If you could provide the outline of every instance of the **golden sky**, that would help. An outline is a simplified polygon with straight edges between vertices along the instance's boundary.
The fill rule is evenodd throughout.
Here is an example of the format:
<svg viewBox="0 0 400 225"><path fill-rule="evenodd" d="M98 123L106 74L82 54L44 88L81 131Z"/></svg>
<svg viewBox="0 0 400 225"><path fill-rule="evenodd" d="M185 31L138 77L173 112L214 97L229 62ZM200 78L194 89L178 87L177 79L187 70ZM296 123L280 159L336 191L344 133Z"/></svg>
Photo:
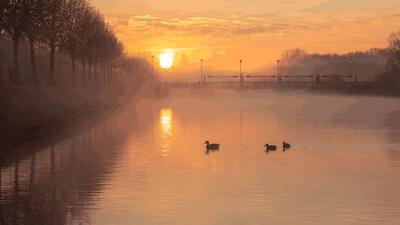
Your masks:
<svg viewBox="0 0 400 225"><path fill-rule="evenodd" d="M400 29L400 0L394 0L277 0L203 0L199 1L179 0L93 0L95 5L105 14L107 20L112 26L131 54L140 54L147 57L153 54L157 56L165 49L172 49L176 55L174 66L176 70L189 70L199 67L200 58L204 58L206 70L238 71L239 59L244 59L244 70L251 71L262 70L268 66L272 65L284 50L297 47L305 49L310 52L329 52L342 53L348 51L367 49L371 47L385 47L387 43L387 38L390 33Z"/></svg>

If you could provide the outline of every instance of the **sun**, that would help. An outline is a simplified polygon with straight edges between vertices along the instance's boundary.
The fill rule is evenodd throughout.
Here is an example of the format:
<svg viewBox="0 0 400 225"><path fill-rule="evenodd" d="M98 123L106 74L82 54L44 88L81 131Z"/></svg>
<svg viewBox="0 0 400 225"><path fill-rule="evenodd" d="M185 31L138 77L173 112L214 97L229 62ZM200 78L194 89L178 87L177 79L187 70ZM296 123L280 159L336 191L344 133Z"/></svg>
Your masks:
<svg viewBox="0 0 400 225"><path fill-rule="evenodd" d="M165 69L168 69L172 67L174 62L174 54L172 50L168 49L166 50L164 50L159 56L160 62L160 66Z"/></svg>

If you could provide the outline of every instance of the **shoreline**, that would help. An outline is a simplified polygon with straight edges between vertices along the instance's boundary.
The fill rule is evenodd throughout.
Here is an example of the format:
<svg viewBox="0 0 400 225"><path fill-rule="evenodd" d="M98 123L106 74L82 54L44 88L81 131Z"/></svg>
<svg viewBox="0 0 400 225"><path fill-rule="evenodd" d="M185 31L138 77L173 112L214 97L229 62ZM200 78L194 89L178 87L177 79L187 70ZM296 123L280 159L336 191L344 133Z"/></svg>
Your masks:
<svg viewBox="0 0 400 225"><path fill-rule="evenodd" d="M360 96L379 97L397 98L400 97L400 91L395 91L374 86L375 87L365 87L343 86L293 86L285 85L253 86L249 86L245 85L241 88L239 85L233 86L219 86L207 85L205 86L182 86L184 87L174 86L168 87L168 89L181 89L204 90L208 90L227 89L243 91L246 90L260 90L283 91L281 92L290 91L303 91L308 93L323 94L332 94Z"/></svg>
<svg viewBox="0 0 400 225"><path fill-rule="evenodd" d="M94 88L61 87L35 86L0 86L0 143L1 149L0 154L0 158L4 159L14 151L31 143L43 139L50 139L65 131L73 127L78 128L88 121L95 120L109 112L111 113L122 104L126 100L122 88L117 85L114 87L110 87L106 89ZM128 94L133 97L138 93L140 88L134 87L138 89Z"/></svg>
<svg viewBox="0 0 400 225"><path fill-rule="evenodd" d="M400 94L392 91L386 90L384 90L380 88L369 88L371 89L356 87L357 88L351 87L319 87L297 88L285 87L281 87L277 89L280 90L302 90L309 93L324 94L335 94L339 95L356 96L377 97L381 97L396 98L400 97Z"/></svg>
<svg viewBox="0 0 400 225"><path fill-rule="evenodd" d="M3 148L0 152L0 158L3 158L12 152L29 145L32 143L45 139L50 141L58 135L63 133L67 130L73 131L84 126L83 123L90 121L97 121L108 113L112 113L125 103L140 95L144 90L138 87L130 87L130 93L123 93L125 88L117 85L108 89L90 88L62 87L34 86L0 86L0 144ZM294 91L301 91L311 94L331 94L351 96L385 97L390 98L399 98L398 94L391 93L376 89L367 90L363 89L354 89L350 87L344 88L332 88L312 87L304 88L282 86L278 87L242 88L233 88L239 90L268 90L281 92ZM228 88L208 87L211 90L219 89L223 90Z"/></svg>

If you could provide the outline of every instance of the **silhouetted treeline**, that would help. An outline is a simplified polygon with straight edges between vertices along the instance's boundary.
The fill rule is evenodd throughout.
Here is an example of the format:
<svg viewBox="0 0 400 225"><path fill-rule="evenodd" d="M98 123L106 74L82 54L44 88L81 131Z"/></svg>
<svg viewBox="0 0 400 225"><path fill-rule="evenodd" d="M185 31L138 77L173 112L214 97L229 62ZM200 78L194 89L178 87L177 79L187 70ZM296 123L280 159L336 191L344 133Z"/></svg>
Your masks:
<svg viewBox="0 0 400 225"><path fill-rule="evenodd" d="M289 75L331 75L333 78L336 75L357 77L358 81L366 81L378 83L380 87L391 90L400 91L400 31L390 35L389 40L389 47L380 49L376 47L366 51L351 52L344 54L322 54L316 53L310 54L303 50L298 48L285 51L281 56L280 65L280 70L282 74Z"/></svg>
<svg viewBox="0 0 400 225"><path fill-rule="evenodd" d="M378 81L382 82L384 85L386 87L397 92L400 92L400 30L399 32L393 33L389 38L388 59L385 65L385 71L378 76Z"/></svg>
<svg viewBox="0 0 400 225"><path fill-rule="evenodd" d="M0 0L0 83L23 84L30 83L37 84L44 83L49 84L84 85L106 85L117 77L122 75L132 68L131 64L135 64L134 60L125 54L123 46L105 20L101 13L85 0Z"/></svg>
<svg viewBox="0 0 400 225"><path fill-rule="evenodd" d="M388 49L380 49L374 48L366 51L352 52L345 54L322 54L316 53L310 54L301 49L292 49L287 51L282 54L281 65L281 73L287 75L316 75L314 74L336 76L334 75L353 76L357 75L358 79L362 81L374 81L378 75L382 73L389 53Z"/></svg>

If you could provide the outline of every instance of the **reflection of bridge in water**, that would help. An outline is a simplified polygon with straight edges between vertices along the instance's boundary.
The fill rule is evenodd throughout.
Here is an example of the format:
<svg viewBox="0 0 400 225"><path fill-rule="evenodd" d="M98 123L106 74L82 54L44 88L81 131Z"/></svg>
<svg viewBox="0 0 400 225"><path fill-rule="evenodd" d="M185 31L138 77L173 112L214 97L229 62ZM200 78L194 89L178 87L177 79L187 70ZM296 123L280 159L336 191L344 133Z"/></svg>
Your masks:
<svg viewBox="0 0 400 225"><path fill-rule="evenodd" d="M318 74L316 75L230 75L226 76L220 75L207 75L203 76L202 80L194 82L171 82L167 83L168 87L186 88L193 87L204 87L235 88L241 87L250 88L262 88L281 87L304 88L309 88L316 87L327 88L331 87L340 88L361 87L368 88L373 87L377 84L374 82L359 82L357 74L351 75L326 75Z"/></svg>

